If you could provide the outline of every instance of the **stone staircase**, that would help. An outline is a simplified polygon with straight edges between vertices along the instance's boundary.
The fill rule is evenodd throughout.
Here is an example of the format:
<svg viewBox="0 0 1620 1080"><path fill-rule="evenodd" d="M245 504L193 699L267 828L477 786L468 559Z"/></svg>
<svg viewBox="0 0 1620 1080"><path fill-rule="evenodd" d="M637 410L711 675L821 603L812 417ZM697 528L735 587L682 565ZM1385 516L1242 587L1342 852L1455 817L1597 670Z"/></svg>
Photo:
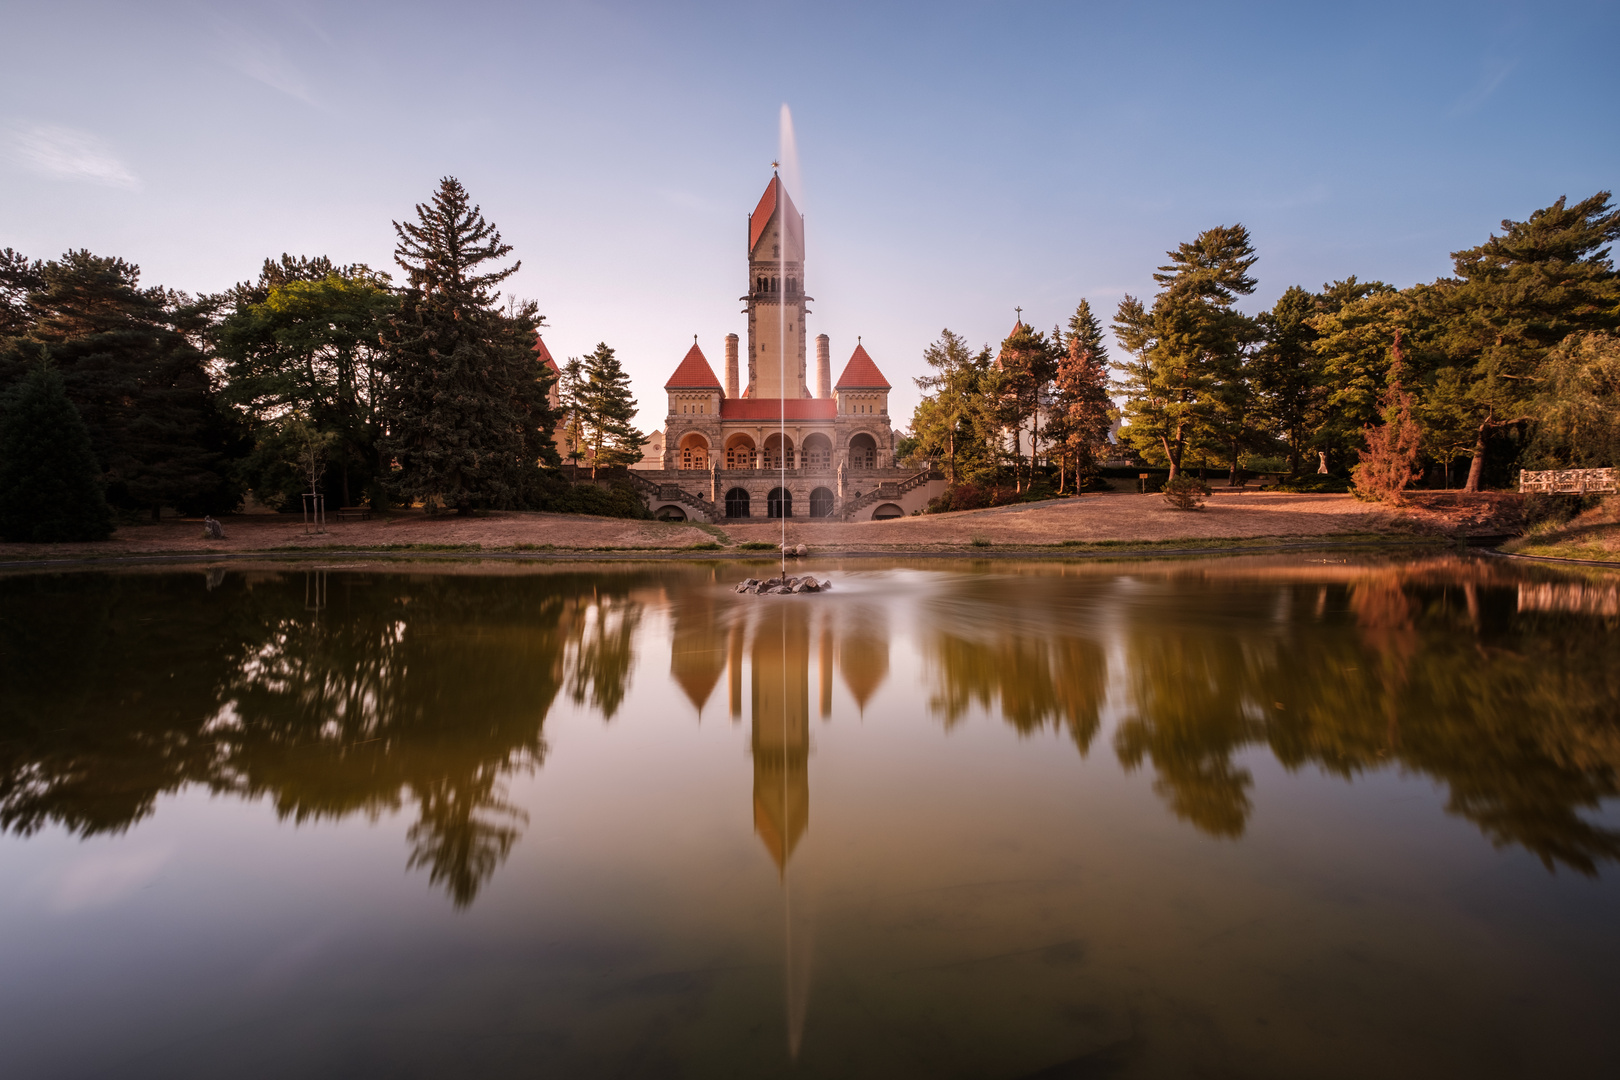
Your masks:
<svg viewBox="0 0 1620 1080"><path fill-rule="evenodd" d="M845 501L841 515L844 520L850 520L855 513L864 508L885 501L892 501L938 477L932 469L926 469L899 481L880 482L874 489L859 496Z"/></svg>
<svg viewBox="0 0 1620 1080"><path fill-rule="evenodd" d="M657 501L678 503L687 509L689 518L714 523L723 517L723 509L710 500L686 490L679 485L656 482L638 474L636 470L625 470L623 475L628 477L633 487Z"/></svg>

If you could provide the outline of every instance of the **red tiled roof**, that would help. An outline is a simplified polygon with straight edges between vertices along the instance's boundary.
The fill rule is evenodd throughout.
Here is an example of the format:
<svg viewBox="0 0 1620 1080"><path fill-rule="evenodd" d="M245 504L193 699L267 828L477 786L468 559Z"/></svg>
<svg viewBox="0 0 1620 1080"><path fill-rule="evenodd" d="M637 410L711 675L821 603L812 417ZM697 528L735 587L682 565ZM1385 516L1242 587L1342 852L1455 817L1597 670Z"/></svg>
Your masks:
<svg viewBox="0 0 1620 1080"><path fill-rule="evenodd" d="M754 399L726 399L721 402L720 417L725 420L755 420L768 421L784 418L789 421L832 420L836 418L836 401L830 398Z"/></svg>
<svg viewBox="0 0 1620 1080"><path fill-rule="evenodd" d="M843 372L835 384L836 388L876 388L889 389L890 385L862 346L858 344Z"/></svg>
<svg viewBox="0 0 1620 1080"><path fill-rule="evenodd" d="M696 343L695 342L664 386L667 388L710 388L721 389L721 384Z"/></svg>
<svg viewBox="0 0 1620 1080"><path fill-rule="evenodd" d="M790 196L786 191L778 176L773 176L750 218L748 251L750 256L778 206L778 195L785 205L787 228L790 236L796 236L800 227L800 218Z"/></svg>
<svg viewBox="0 0 1620 1080"><path fill-rule="evenodd" d="M534 347L538 359L545 364L554 372L558 372L559 368L546 346L540 334L537 330Z"/></svg>

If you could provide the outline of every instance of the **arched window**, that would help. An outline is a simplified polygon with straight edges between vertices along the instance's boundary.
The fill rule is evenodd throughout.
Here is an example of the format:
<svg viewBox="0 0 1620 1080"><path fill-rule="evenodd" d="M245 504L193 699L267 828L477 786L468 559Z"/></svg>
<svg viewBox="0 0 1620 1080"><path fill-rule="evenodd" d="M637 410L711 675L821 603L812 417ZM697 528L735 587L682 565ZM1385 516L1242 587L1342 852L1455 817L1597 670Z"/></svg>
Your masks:
<svg viewBox="0 0 1620 1080"><path fill-rule="evenodd" d="M784 461L783 450L785 445L787 456L786 467L791 468L795 467L793 456L794 447L791 437L784 439L781 433L771 435L766 438L764 450L765 454L764 468L778 470L784 467Z"/></svg>
<svg viewBox="0 0 1620 1080"><path fill-rule="evenodd" d="M752 469L754 465L754 458L755 448L751 440L747 436L739 435L733 437L732 441L726 447L724 457L724 466L728 469Z"/></svg>
<svg viewBox="0 0 1620 1080"><path fill-rule="evenodd" d="M872 521L889 520L904 517L904 511L899 505L892 503L885 503L878 506L873 512Z"/></svg>
<svg viewBox="0 0 1620 1080"><path fill-rule="evenodd" d="M809 503L809 517L814 518L826 518L832 516L834 501L834 494L831 489L824 487L819 487L811 491Z"/></svg>
<svg viewBox="0 0 1620 1080"><path fill-rule="evenodd" d="M849 464L851 469L872 469L876 467L876 443L870 435L862 433L856 435L850 440L849 449Z"/></svg>
<svg viewBox="0 0 1620 1080"><path fill-rule="evenodd" d="M777 487L771 490L768 495L767 505L768 517L774 519L792 517L792 499L791 492L784 488Z"/></svg>
<svg viewBox="0 0 1620 1080"><path fill-rule="evenodd" d="M681 441L678 458L678 468L692 470L705 470L709 469L708 446L702 435L694 432L686 435Z"/></svg>
<svg viewBox="0 0 1620 1080"><path fill-rule="evenodd" d="M727 491L725 498L725 515L727 519L749 518L750 514L749 495L745 488L734 488Z"/></svg>
<svg viewBox="0 0 1620 1080"><path fill-rule="evenodd" d="M811 434L804 439L802 457L803 468L813 471L828 471L831 467L831 442L823 434Z"/></svg>

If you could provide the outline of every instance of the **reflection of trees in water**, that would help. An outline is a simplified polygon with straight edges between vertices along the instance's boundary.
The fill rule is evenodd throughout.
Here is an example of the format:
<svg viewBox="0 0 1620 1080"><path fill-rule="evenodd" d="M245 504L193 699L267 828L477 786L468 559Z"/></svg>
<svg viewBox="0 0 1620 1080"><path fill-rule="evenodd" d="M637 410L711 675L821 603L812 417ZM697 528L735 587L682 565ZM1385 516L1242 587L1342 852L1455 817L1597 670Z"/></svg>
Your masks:
<svg viewBox="0 0 1620 1080"><path fill-rule="evenodd" d="M503 800L504 781L544 762L543 719L562 688L610 714L623 700L633 658L631 643L639 611L633 576L548 575L511 578L332 576L321 611L308 608L303 573L247 580L231 576L210 594L195 575L149 577L85 576L0 582L0 666L9 705L0 726L0 827L27 832L53 821L83 834L120 830L149 813L157 796L191 782L273 802L278 814L298 821L395 811L408 800L418 805L410 859L461 904L469 903L518 839L525 817Z"/></svg>
<svg viewBox="0 0 1620 1080"><path fill-rule="evenodd" d="M1126 768L1152 765L1155 789L1178 817L1215 836L1240 837L1252 811L1253 775L1235 760L1241 750L1263 745L1290 770L1310 765L1348 780L1365 770L1395 766L1441 780L1449 790L1447 809L1474 822L1496 846L1522 845L1551 868L1560 864L1590 875L1602 861L1620 859L1620 835L1581 816L1620 793L1620 658L1615 620L1546 612L1520 602L1520 574L1473 561L1444 558L1415 563L1348 570L1315 581L1295 567L1277 578L1176 572L1141 577L1148 592L1110 593L1109 578L979 578L930 603L926 643L932 678L931 707L950 725L974 706L996 710L1021 733L1061 721L1084 751L1095 735L1108 675L1099 639L1115 634L1123 650L1122 715L1112 743Z"/></svg>
<svg viewBox="0 0 1620 1080"><path fill-rule="evenodd" d="M1099 731L1101 708L1107 693L1107 658L1088 615L1063 604L1063 591L1032 596L1009 592L995 579L967 582L952 595L935 599L926 618L933 631L925 643L932 683L929 706L950 728L972 709L997 710L1022 735L1034 734L1049 725L1067 732L1084 755Z"/></svg>
<svg viewBox="0 0 1620 1080"><path fill-rule="evenodd" d="M1519 614L1514 593L1468 562L1375 570L1326 586L1283 586L1246 592L1278 604L1269 625L1243 609L1245 589L1178 588L1168 603L1182 614L1169 631L1149 624L1133 629L1129 644L1136 710L1115 738L1122 761L1153 760L1158 785L1178 814L1216 835L1240 835L1249 815L1248 773L1234 768L1230 757L1249 744L1262 743L1291 770L1310 764L1346 778L1391 764L1441 780L1449 789L1448 809L1473 821L1496 845L1521 844L1551 868L1559 863L1590 875L1601 861L1620 858L1620 836L1580 816L1620 792L1620 689L1614 637L1589 620Z"/></svg>

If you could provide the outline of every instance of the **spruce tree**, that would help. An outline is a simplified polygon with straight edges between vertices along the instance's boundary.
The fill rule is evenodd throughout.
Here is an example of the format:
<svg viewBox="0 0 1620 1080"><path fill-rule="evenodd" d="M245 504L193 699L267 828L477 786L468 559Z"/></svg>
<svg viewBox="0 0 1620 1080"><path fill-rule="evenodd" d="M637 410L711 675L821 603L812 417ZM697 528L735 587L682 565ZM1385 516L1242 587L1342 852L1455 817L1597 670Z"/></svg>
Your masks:
<svg viewBox="0 0 1620 1080"><path fill-rule="evenodd" d="M401 305L384 337L384 436L379 442L380 453L396 466L388 485L397 499L452 506L465 515L476 509L521 505L536 489L539 461L556 461L551 439L553 415L545 396L554 377L532 352L535 329L544 322L529 303L501 312L495 287L519 269L521 262L499 270L491 265L512 252L456 179L446 177L429 203L416 205L417 221L394 224L398 239L394 258L408 277Z"/></svg>
<svg viewBox="0 0 1620 1080"><path fill-rule="evenodd" d="M586 442L590 453L593 479L599 466L629 465L641 460L644 436L632 423L638 406L631 392L629 378L609 346L600 342L596 349L583 359L584 380L579 389L580 406Z"/></svg>
<svg viewBox="0 0 1620 1080"><path fill-rule="evenodd" d="M1112 405L1109 395L1109 364L1102 328L1087 300L1082 298L1063 336L1065 349L1058 360L1050 419L1047 426L1048 437L1058 449L1060 462L1060 492L1070 470L1074 472L1078 491L1082 475L1095 475L1097 451L1106 444L1112 421Z"/></svg>
<svg viewBox="0 0 1620 1080"><path fill-rule="evenodd" d="M114 519L103 492L103 478L91 448L88 429L67 395L61 374L46 362L37 363L10 395L0 420L0 539L10 542L73 542L106 540L113 531Z"/></svg>

